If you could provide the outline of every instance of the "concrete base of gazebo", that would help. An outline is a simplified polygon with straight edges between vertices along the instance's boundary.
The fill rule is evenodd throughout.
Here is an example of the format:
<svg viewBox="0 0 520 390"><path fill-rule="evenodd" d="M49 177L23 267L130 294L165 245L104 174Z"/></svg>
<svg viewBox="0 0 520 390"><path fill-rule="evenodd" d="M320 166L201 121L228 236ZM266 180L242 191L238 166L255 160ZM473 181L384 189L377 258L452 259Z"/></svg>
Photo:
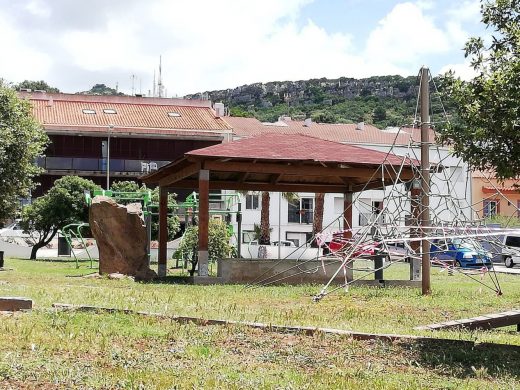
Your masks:
<svg viewBox="0 0 520 390"><path fill-rule="evenodd" d="M217 262L217 276L195 276L190 279L191 283L198 285L237 284L282 285L321 284L328 282L339 266L339 261L327 260L322 264L321 260L305 261L298 261L291 259L285 259L281 260L273 259L222 259ZM353 285L365 285L381 287L390 286L417 287L421 286L421 281L401 280L374 280L356 280ZM345 283L345 277L350 282L353 278L353 272L350 268L345 271L341 270L332 283L338 285Z"/></svg>

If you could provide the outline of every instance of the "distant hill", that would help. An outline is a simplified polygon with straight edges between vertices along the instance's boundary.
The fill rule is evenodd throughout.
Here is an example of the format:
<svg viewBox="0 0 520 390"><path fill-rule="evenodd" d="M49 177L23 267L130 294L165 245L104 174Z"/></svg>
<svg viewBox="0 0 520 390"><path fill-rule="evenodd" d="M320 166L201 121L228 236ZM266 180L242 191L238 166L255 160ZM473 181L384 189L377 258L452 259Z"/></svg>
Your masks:
<svg viewBox="0 0 520 390"><path fill-rule="evenodd" d="M363 120L380 128L403 125L412 123L419 88L417 76L404 77L398 76L377 76L363 79L346 78L330 79L325 78L296 81L280 81L250 84L231 89L212 91L187 95L186 98L203 98L223 103L230 108L231 116L256 116L259 120L274 122L280 115L288 115L298 119L309 117L318 122L327 123L353 123Z"/></svg>
<svg viewBox="0 0 520 390"><path fill-rule="evenodd" d="M76 92L76 94L97 95L113 95L124 96L125 94L121 92L118 92L117 89L112 88L107 86L104 84L95 84L89 91Z"/></svg>

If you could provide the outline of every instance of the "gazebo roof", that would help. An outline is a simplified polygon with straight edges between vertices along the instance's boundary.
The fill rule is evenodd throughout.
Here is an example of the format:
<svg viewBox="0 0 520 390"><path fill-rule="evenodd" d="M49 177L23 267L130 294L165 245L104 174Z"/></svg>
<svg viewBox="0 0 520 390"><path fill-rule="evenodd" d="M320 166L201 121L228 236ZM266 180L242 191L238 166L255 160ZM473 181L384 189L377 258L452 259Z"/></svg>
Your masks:
<svg viewBox="0 0 520 390"><path fill-rule="evenodd" d="M382 188L395 180L398 175L401 180L410 180L413 176L411 165L419 162L407 160L392 154L334 142L299 134L281 134L270 133L212 146L188 152L181 158L142 178L145 183L175 188L196 188L198 184L198 173L201 169L210 170L209 189L223 189L253 191L331 192L333 193L356 192L365 189Z"/></svg>

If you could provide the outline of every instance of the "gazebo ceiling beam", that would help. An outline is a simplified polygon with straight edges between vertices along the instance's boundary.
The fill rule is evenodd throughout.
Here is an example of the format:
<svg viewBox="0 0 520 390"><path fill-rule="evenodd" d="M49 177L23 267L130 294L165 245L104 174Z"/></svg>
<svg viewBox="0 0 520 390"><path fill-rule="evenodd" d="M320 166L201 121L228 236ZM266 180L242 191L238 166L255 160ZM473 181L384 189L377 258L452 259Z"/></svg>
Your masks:
<svg viewBox="0 0 520 390"><path fill-rule="evenodd" d="M244 183L249 175L249 172L240 172L237 181L240 183Z"/></svg>
<svg viewBox="0 0 520 390"><path fill-rule="evenodd" d="M163 187L164 186L168 186L173 184L178 181L195 174L199 172L200 168L200 164L196 163L193 163L171 174L170 174L163 178L159 180L159 186Z"/></svg>
<svg viewBox="0 0 520 390"><path fill-rule="evenodd" d="M254 191L287 192L311 192L334 193L343 193L347 190L347 185L329 184L296 184L282 183L274 184L263 182L249 182L239 183L235 181L226 181L210 180L209 183L210 189L221 190ZM172 190L181 188L192 189L197 188L198 181L191 179L184 179L173 184Z"/></svg>
<svg viewBox="0 0 520 390"><path fill-rule="evenodd" d="M380 178L382 174L380 167L368 168L348 168L326 167L314 165L285 165L270 163L239 162L233 161L222 162L211 160L207 160L203 162L203 168L211 171L234 172L251 172L271 174L301 175L312 176L324 176L346 177L369 178ZM401 177L412 179L413 173L410 171L401 173Z"/></svg>
<svg viewBox="0 0 520 390"><path fill-rule="evenodd" d="M271 175L270 182L270 184L277 184L283 175L281 173L279 174L275 174Z"/></svg>

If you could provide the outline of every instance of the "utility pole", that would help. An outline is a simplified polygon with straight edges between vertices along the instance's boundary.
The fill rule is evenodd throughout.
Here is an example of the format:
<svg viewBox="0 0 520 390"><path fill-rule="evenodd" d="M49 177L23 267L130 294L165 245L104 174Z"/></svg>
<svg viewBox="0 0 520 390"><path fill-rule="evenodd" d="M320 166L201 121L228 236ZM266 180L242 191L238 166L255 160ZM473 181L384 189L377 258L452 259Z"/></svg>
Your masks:
<svg viewBox="0 0 520 390"><path fill-rule="evenodd" d="M110 190L110 145L111 131L113 130L114 126L112 124L108 126L107 145L107 162L106 166L107 170L106 183L106 190Z"/></svg>
<svg viewBox="0 0 520 390"><path fill-rule="evenodd" d="M423 66L421 69L420 98L421 132L421 212L420 216L422 244L422 294L427 295L431 293L430 272L430 244L427 238L428 231L427 228L430 224L429 201L430 181L430 163L429 159L430 145L429 128L430 130L429 105L429 69Z"/></svg>
<svg viewBox="0 0 520 390"><path fill-rule="evenodd" d="M161 98L162 98L163 93L162 76L162 56L161 54L159 64L158 83L157 90L158 88L158 97Z"/></svg>

